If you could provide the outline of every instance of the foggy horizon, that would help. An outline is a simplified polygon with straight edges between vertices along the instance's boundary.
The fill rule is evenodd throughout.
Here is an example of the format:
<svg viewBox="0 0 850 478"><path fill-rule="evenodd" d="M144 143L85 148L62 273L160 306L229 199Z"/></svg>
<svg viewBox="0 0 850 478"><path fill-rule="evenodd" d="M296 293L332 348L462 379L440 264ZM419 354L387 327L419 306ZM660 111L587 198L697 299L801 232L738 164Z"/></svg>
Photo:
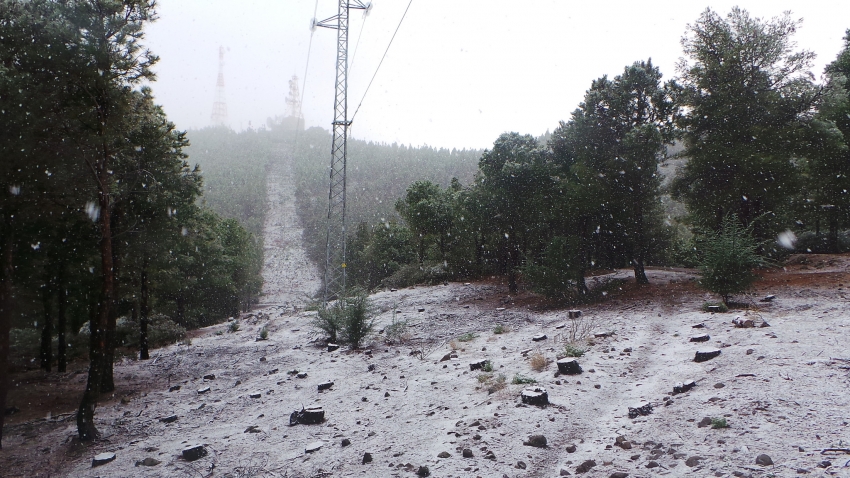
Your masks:
<svg viewBox="0 0 850 478"><path fill-rule="evenodd" d="M553 2L534 2L519 8L509 2L413 2L351 129L351 137L369 141L452 148L487 148L502 132L513 131L538 136L552 130L576 108L593 80L607 74L611 78L635 61L651 58L668 80L676 76L675 64L682 56L680 40L688 24L696 20L707 4L666 2L650 9L626 2L574 6ZM180 130L209 127L218 69L218 47L227 48L224 70L229 126L236 131L260 127L271 117L284 115L289 79L296 74L303 90L313 8L319 21L337 13L335 2L253 0L237 7L222 1L164 0L159 3L159 19L148 28L144 44L162 59L155 67L158 79L152 86L157 100ZM811 50L818 54L811 71L819 82L825 65L835 59L850 19L850 5L821 2L723 2L711 2L711 8L724 17L737 4L756 17L771 18L791 9L793 19L804 19L794 38L799 48ZM349 37L349 120L354 112L408 3L376 0L367 18L360 10L351 10ZM332 117L336 31L318 27L313 34L303 107L306 128L318 126L328 130Z"/></svg>

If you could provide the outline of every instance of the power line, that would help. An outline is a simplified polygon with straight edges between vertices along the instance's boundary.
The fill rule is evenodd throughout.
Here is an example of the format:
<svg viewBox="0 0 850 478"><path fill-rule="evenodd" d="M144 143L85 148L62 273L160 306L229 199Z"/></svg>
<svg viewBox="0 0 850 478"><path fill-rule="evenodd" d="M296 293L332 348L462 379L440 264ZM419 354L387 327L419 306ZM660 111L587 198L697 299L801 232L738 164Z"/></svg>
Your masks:
<svg viewBox="0 0 850 478"><path fill-rule="evenodd" d="M352 57L351 63L348 69L350 75L353 70L353 66L355 62L360 40L362 37L363 30L365 26L366 19L368 18L368 15L364 15L363 23L361 25L361 29L358 35L358 38L355 47L354 53Z"/></svg>
<svg viewBox="0 0 850 478"><path fill-rule="evenodd" d="M306 92L308 70L313 36L315 28L311 26L311 30L310 39L308 45L308 49L306 62L305 66L304 81L300 101L303 109L303 105L304 96ZM317 11L318 4L318 0L316 0L314 8L314 13L313 18L315 19ZM302 117L303 115L303 110L302 111Z"/></svg>
<svg viewBox="0 0 850 478"><path fill-rule="evenodd" d="M410 0L406 9L403 15L400 20L398 25L386 49L378 66L365 91L363 96L360 101L352 117L351 121L352 123L357 114L381 66L392 43L397 34L402 23L411 5L413 0Z"/></svg>

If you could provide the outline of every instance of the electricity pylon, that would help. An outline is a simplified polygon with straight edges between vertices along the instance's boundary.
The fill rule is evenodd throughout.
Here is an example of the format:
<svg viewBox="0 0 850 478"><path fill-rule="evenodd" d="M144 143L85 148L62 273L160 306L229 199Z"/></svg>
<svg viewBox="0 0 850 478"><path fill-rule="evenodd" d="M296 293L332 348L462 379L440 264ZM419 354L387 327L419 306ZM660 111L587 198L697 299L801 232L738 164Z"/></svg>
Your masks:
<svg viewBox="0 0 850 478"><path fill-rule="evenodd" d="M345 293L346 270L346 231L345 227L347 138L348 129L351 124L347 116L347 90L349 10L367 10L372 4L365 4L359 0L339 0L337 15L318 22L314 19L312 26L337 29L337 50L333 134L329 180L329 197L327 223L327 235L326 266L324 278L324 303L342 297Z"/></svg>

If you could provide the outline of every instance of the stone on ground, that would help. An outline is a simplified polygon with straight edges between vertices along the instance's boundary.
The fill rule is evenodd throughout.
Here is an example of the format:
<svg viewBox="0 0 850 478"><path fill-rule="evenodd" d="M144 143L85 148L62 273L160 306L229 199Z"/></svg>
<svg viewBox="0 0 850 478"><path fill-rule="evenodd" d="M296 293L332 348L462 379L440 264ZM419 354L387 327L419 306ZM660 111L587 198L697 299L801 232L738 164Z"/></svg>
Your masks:
<svg viewBox="0 0 850 478"><path fill-rule="evenodd" d="M116 459L116 453L106 452L97 455L93 458L92 463L92 467L96 467L104 465Z"/></svg>

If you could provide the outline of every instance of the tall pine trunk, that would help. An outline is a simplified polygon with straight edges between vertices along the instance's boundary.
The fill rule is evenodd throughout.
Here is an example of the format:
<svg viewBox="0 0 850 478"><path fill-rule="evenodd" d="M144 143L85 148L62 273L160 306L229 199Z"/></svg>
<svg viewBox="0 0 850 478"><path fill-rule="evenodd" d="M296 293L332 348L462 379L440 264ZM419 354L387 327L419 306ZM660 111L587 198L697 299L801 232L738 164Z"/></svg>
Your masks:
<svg viewBox="0 0 850 478"><path fill-rule="evenodd" d="M2 449L3 428L5 415L7 394L9 387L9 375L10 335L13 301L13 292L12 288L14 233L12 229L12 221L8 212L4 218L5 240L2 246L2 258L0 258L0 449Z"/></svg>
<svg viewBox="0 0 850 478"><path fill-rule="evenodd" d="M147 267L147 260L143 264L140 276L141 280L140 301L139 311L140 315L139 321L140 327L140 359L145 360L149 359L148 342L148 316L149 312L148 307Z"/></svg>
<svg viewBox="0 0 850 478"><path fill-rule="evenodd" d="M106 168L102 167L100 171L100 178L101 189L99 193L100 219L101 238L100 243L102 278L101 298L96 319L90 325L91 332L90 353L90 363L87 384L77 414L77 427L80 441L90 441L96 438L98 433L94 423L94 414L98 401L103 380L106 348L105 337L114 298L114 285L110 199L106 189L109 179Z"/></svg>
<svg viewBox="0 0 850 478"><path fill-rule="evenodd" d="M113 299L109 301L109 310L105 336L104 362L101 386L101 393L111 392L115 390L114 377L114 363L115 349L117 345L116 340L116 330L118 314L117 307L117 293L113 290ZM120 270L120 263L119 240L115 239L115 233L118 229L121 216L121 209L117 207L110 213L112 237L111 239L112 269L113 282L117 282Z"/></svg>
<svg viewBox="0 0 850 478"><path fill-rule="evenodd" d="M60 264L59 273L57 277L57 300L58 304L57 329L58 340L57 357L58 360L57 367L58 372L62 373L66 372L67 364L67 354L66 333L67 325L66 321L67 305L67 293L66 286L64 282L64 264Z"/></svg>
<svg viewBox="0 0 850 478"><path fill-rule="evenodd" d="M40 367L47 372L51 372L52 360L52 338L53 334L52 297L52 285L49 277L43 285L42 293L43 313L43 317L44 321L41 338L40 359Z"/></svg>

